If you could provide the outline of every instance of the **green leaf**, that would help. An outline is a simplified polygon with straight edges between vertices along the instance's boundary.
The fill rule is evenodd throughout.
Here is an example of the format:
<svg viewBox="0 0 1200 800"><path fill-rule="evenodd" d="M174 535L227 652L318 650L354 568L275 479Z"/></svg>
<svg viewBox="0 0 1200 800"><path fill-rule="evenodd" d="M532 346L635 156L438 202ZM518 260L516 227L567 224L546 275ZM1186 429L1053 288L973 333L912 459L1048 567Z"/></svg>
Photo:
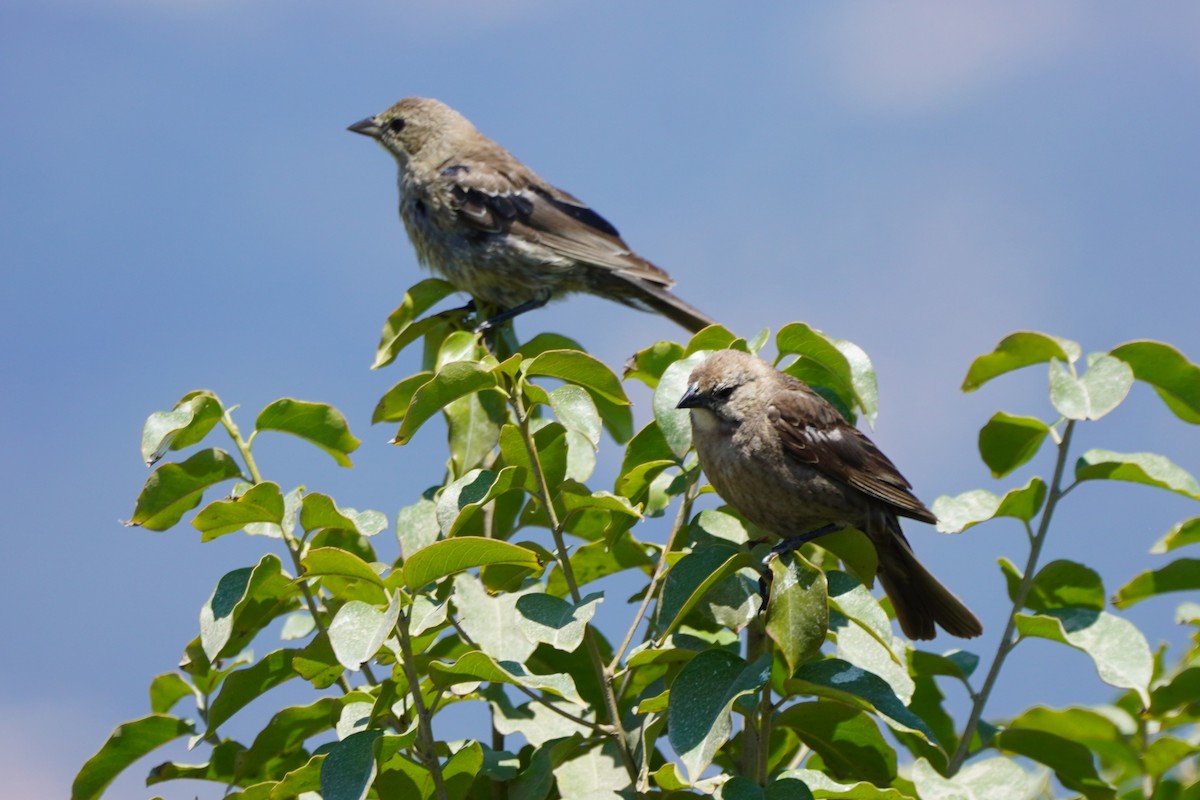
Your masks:
<svg viewBox="0 0 1200 800"><path fill-rule="evenodd" d="M264 523L282 526L284 511L284 499L278 485L272 482L263 482L252 486L239 496L212 502L199 512L191 522L202 534L202 541L208 541L244 528L255 523Z"/></svg>
<svg viewBox="0 0 1200 800"><path fill-rule="evenodd" d="M746 352L750 351L744 340L737 336L720 324L709 326L693 335L686 348L684 355L689 356L701 351L713 351L723 349L736 349Z"/></svg>
<svg viewBox="0 0 1200 800"><path fill-rule="evenodd" d="M918 758L912 768L912 779L921 800L1025 800L1042 796L1042 780L1025 772L1014 759L995 757L973 762L963 768L952 778L943 778L925 758Z"/></svg>
<svg viewBox="0 0 1200 800"><path fill-rule="evenodd" d="M445 487L437 502L436 510L439 528L444 536L452 537L485 505L506 492L520 489L525 479L525 471L522 467L506 466L498 472L476 469L470 471Z"/></svg>
<svg viewBox="0 0 1200 800"><path fill-rule="evenodd" d="M830 570L827 574L829 601L830 607L863 629L881 646L890 651L890 645L894 637L891 621L879 602L861 582L849 574L838 570ZM845 630L844 626L839 628L839 639Z"/></svg>
<svg viewBox="0 0 1200 800"><path fill-rule="evenodd" d="M163 464L150 475L137 499L132 517L127 524L139 526L158 531L166 530L178 522L182 515L199 504L204 490L214 485L233 478L244 478L237 464L229 454L219 449L208 449L197 452L183 462Z"/></svg>
<svg viewBox="0 0 1200 800"><path fill-rule="evenodd" d="M271 403L260 412L255 423L256 431L272 430L292 434L310 442L331 455L340 466L347 467L353 466L348 454L357 449L362 442L351 434L346 420L340 411L327 404L302 401L289 398L282 398Z"/></svg>
<svg viewBox="0 0 1200 800"><path fill-rule="evenodd" d="M1155 687L1151 694L1150 714L1160 718L1200 702L1200 666L1191 666L1182 670L1171 678L1169 682Z"/></svg>
<svg viewBox="0 0 1200 800"><path fill-rule="evenodd" d="M630 405L618 377L602 362L581 350L550 350L539 354L521 365L521 369L526 376L545 376L560 379L568 383L580 386L588 391L595 397L603 398L618 405Z"/></svg>
<svg viewBox="0 0 1200 800"><path fill-rule="evenodd" d="M1133 372L1126 362L1108 356L1100 355L1090 361L1088 369L1082 378L1076 378L1071 369L1061 361L1054 359L1050 361L1050 398L1055 407L1065 418L1081 420L1101 418L1117 407L1127 395L1133 381Z"/></svg>
<svg viewBox="0 0 1200 800"><path fill-rule="evenodd" d="M194 687L177 672L159 674L152 681L149 689L151 712L158 714L165 714L184 697L191 695L198 696Z"/></svg>
<svg viewBox="0 0 1200 800"><path fill-rule="evenodd" d="M896 776L896 753L887 743L869 715L852 707L826 700L819 700L814 702L804 702L791 706L778 715L774 724L793 730L803 743L820 755L831 776L839 780L865 780L878 785L888 785Z"/></svg>
<svg viewBox="0 0 1200 800"><path fill-rule="evenodd" d="M605 742L599 746L592 746L579 755L568 759L554 769L553 773L560 797L585 799L592 798L596 800L629 796L629 776L623 767L613 742Z"/></svg>
<svg viewBox="0 0 1200 800"><path fill-rule="evenodd" d="M1009 490L1002 498L986 490L971 490L955 497L939 496L931 508L938 519L937 528L940 532L949 533L961 532L975 525L997 517L1010 517L1029 522L1040 510L1047 494L1045 482L1034 476L1024 487Z"/></svg>
<svg viewBox="0 0 1200 800"><path fill-rule="evenodd" d="M534 651L535 645L526 638L520 629L515 605L522 595L537 591L537 587L531 586L519 591L509 592L494 596L489 594L479 579L468 573L458 573L454 579L454 592L452 597L460 625L468 638L484 652L500 662L525 662Z"/></svg>
<svg viewBox="0 0 1200 800"><path fill-rule="evenodd" d="M332 498L323 494L314 492L304 495L299 516L301 527L308 532L330 529L347 530L365 537L372 537L387 527L387 519L381 512L370 510L358 511L352 508L339 508Z"/></svg>
<svg viewBox="0 0 1200 800"><path fill-rule="evenodd" d="M1115 789L1101 778L1097 772L1092 754L1085 746L1070 738L1043 731L1010 727L1000 732L995 739L996 745L1002 750L1028 757L1053 769L1056 777L1068 789L1079 792L1089 798L1116 798Z"/></svg>
<svg viewBox="0 0 1200 800"><path fill-rule="evenodd" d="M483 749L477 741L471 741L464 745L448 759L442 768L447 797L451 800L464 800L480 774L484 763Z"/></svg>
<svg viewBox="0 0 1200 800"><path fill-rule="evenodd" d="M1180 418L1190 423L1200 423L1200 368L1171 346L1157 341L1142 340L1130 342L1114 348L1109 354L1129 364L1132 369L1135 378L1151 385L1173 412Z"/></svg>
<svg viewBox="0 0 1200 800"><path fill-rule="evenodd" d="M633 417L631 404L614 402L605 397L598 395L593 395L594 399L604 427L616 443L626 443L633 435Z"/></svg>
<svg viewBox="0 0 1200 800"><path fill-rule="evenodd" d="M675 465L677 461L658 424L652 421L633 437L627 444L624 458L614 488L617 493L636 503L643 500L652 482L665 468Z"/></svg>
<svg viewBox="0 0 1200 800"><path fill-rule="evenodd" d="M579 694L571 675L565 673L547 674L529 673L523 664L512 660L497 661L482 651L470 651L451 665L436 660L429 663L430 677L436 685L445 687L466 682L478 682L505 683L524 687L536 692L546 692L580 706L587 705Z"/></svg>
<svg viewBox="0 0 1200 800"><path fill-rule="evenodd" d="M169 450L178 450L196 443L203 439L222 417L224 410L220 401L213 392L205 390L186 393L170 412L155 412L148 417L143 429L141 447L142 458L148 466L152 466Z"/></svg>
<svg viewBox="0 0 1200 800"><path fill-rule="evenodd" d="M245 776L259 776L268 763L287 754L298 754L307 762L308 755L303 746L307 739L332 728L340 705L337 699L326 697L305 706L286 707L274 714L265 727L256 735L252 744L238 759L238 774Z"/></svg>
<svg viewBox="0 0 1200 800"><path fill-rule="evenodd" d="M851 422L855 420L856 399L849 362L830 338L802 323L791 323L780 330L776 338L781 359L792 353L798 354L798 358L782 367L782 371L806 383L832 404L844 418Z"/></svg>
<svg viewBox="0 0 1200 800"><path fill-rule="evenodd" d="M581 737L592 733L592 729L558 714L556 710L562 710L588 720L594 719L594 714L589 708L581 711L575 706L551 697L546 698L546 703L556 708L552 711L546 704L530 702L518 707L514 707L507 693L499 687L488 687L482 691L489 701L493 725L498 732L505 735L519 734L525 737L533 747L538 748L564 738L569 738L578 744ZM520 776L517 782L521 783L525 778Z"/></svg>
<svg viewBox="0 0 1200 800"><path fill-rule="evenodd" d="M1157 542L1153 545L1149 552L1153 554L1163 554L1186 545L1200 543L1200 517L1195 517L1179 523L1174 526Z"/></svg>
<svg viewBox="0 0 1200 800"><path fill-rule="evenodd" d="M399 445L406 444L426 421L455 400L477 392L497 387L497 379L492 367L478 362L456 361L447 364L429 380L414 391L397 433L392 442Z"/></svg>
<svg viewBox="0 0 1200 800"><path fill-rule="evenodd" d="M638 379L652 389L656 387L663 372L670 364L684 356L684 348L678 343L671 341L659 341L650 347L635 353L627 362L624 376L625 380Z"/></svg>
<svg viewBox="0 0 1200 800"><path fill-rule="evenodd" d="M1036 332L1020 331L1005 337L991 353L976 358L970 366L961 388L965 392L974 391L991 379L1008 372L1038 363L1044 363L1054 359L1073 364L1081 355L1081 348L1076 342Z"/></svg>
<svg viewBox="0 0 1200 800"><path fill-rule="evenodd" d="M1117 764L1130 775L1143 773L1141 757L1119 725L1103 712L1084 708L1049 709L1044 707L1034 707L1021 714L1009 723L1006 729L1043 734L1068 741L1100 756L1107 772ZM1086 763L1080 763L1081 771L1067 768L1066 772L1087 773L1092 758L1088 754ZM1055 765L1029 752L1029 756L1055 769ZM1049 742L1029 742L1028 747L1038 747ZM1001 732L996 741L1003 748L1005 743ZM1072 757L1079 758L1078 752Z"/></svg>
<svg viewBox="0 0 1200 800"><path fill-rule="evenodd" d="M532 573L540 570L542 565L536 553L527 548L506 542L487 538L463 536L436 542L414 553L405 561L403 569L405 584L409 589L415 591L442 578L465 570L490 564L508 564L528 568Z"/></svg>
<svg viewBox="0 0 1200 800"><path fill-rule="evenodd" d="M1003 477L1030 460L1036 453L1050 430L1049 426L1040 420L1032 417L1014 416L998 411L980 431L978 446L982 459L996 478Z"/></svg>
<svg viewBox="0 0 1200 800"><path fill-rule="evenodd" d="M814 695L850 704L855 707L878 712L886 723L895 730L919 734L931 742L937 742L926 723L910 711L896 695L893 689L884 679L853 664L836 658L801 665L793 678L785 682L789 692Z"/></svg>
<svg viewBox="0 0 1200 800"><path fill-rule="evenodd" d="M770 674L770 656L766 654L751 664L726 651L713 649L700 652L683 667L672 684L668 710L668 739L685 766L690 781L695 782L710 765L717 751L728 739L732 730L731 709L736 698L758 691L768 681Z"/></svg>
<svg viewBox="0 0 1200 800"><path fill-rule="evenodd" d="M589 441L594 447L598 446L601 429L601 420L595 403L589 393L581 387L573 384L566 384L549 393L550 405L559 421L567 430L577 432Z"/></svg>
<svg viewBox="0 0 1200 800"><path fill-rule="evenodd" d="M1164 736L1153 741L1146 750L1145 758L1146 770L1156 779L1186 760L1189 764L1194 766L1196 754L1200 754L1200 746L1176 738Z"/></svg>
<svg viewBox="0 0 1200 800"><path fill-rule="evenodd" d="M227 782L239 757L246 750L240 743L232 740L224 740L214 745L208 762L200 764L181 764L174 762L165 762L151 769L145 781L148 786L179 779L203 780L222 782Z"/></svg>
<svg viewBox="0 0 1200 800"><path fill-rule="evenodd" d="M1042 567L1035 577L1025 603L1027 608L1037 611L1071 608L1075 607L1103 611L1106 601L1104 588L1099 573L1077 562L1065 560L1055 560Z"/></svg>
<svg viewBox="0 0 1200 800"><path fill-rule="evenodd" d="M782 370L814 387L829 390L821 393L835 405L849 421L855 419L854 409L861 409L869 424L874 424L878 409L878 398L876 378L873 368L865 352L852 342L832 338L802 323L791 323L781 328L775 339L780 355L795 354L800 358Z"/></svg>
<svg viewBox="0 0 1200 800"><path fill-rule="evenodd" d="M527 766L508 787L508 800L547 800L554 786L553 770L566 760L579 752L583 736L576 735L546 739L535 743L531 740L534 749Z"/></svg>
<svg viewBox="0 0 1200 800"><path fill-rule="evenodd" d="M1119 608L1126 608L1149 597L1176 591L1187 591L1200 589L1200 559L1188 558L1180 558L1157 570L1145 571L1137 575L1128 583L1119 589L1113 599L1113 603Z"/></svg>
<svg viewBox="0 0 1200 800"><path fill-rule="evenodd" d="M573 652L582 642L587 624L595 614L596 607L603 599L603 593L592 593L581 599L578 604L574 605L552 595L541 593L523 594L516 603L518 627L531 642L547 644L559 650Z"/></svg>
<svg viewBox="0 0 1200 800"><path fill-rule="evenodd" d="M461 475L486 460L498 443L500 428L506 419L505 407L501 395L497 392L479 392L455 399L443 409L447 419L451 459L455 475Z"/></svg>
<svg viewBox="0 0 1200 800"><path fill-rule="evenodd" d="M322 800L364 800L377 773L377 767L374 750L376 742L383 734L383 730L366 730L351 735L331 746L328 750L320 771L320 787Z"/></svg>
<svg viewBox="0 0 1200 800"><path fill-rule="evenodd" d="M766 622L766 632L776 644L790 673L795 671L799 664L815 656L823 645L829 624L828 590L825 573L796 553L771 560L770 567L772 577Z"/></svg>
<svg viewBox="0 0 1200 800"><path fill-rule="evenodd" d="M400 305L388 318L383 329L372 369L378 369L392 362L403 348L424 333L426 328L439 321L436 317L420 321L426 323L418 330L414 330L413 322L418 316L438 302L456 291L452 284L441 279L429 278L418 283L409 289Z"/></svg>
<svg viewBox="0 0 1200 800"><path fill-rule="evenodd" d="M719 581L743 568L753 565L756 560L751 553L743 549L720 546L699 548L686 555L673 565L667 574L657 615L658 638L660 642L680 624L688 613Z"/></svg>
<svg viewBox="0 0 1200 800"><path fill-rule="evenodd" d="M263 556L255 567L235 570L222 577L208 601L201 609L200 622L202 650L209 661L231 656L242 650L265 625L277 617L289 612L298 606L299 591L288 574L284 573L279 558L271 553Z"/></svg>
<svg viewBox="0 0 1200 800"><path fill-rule="evenodd" d="M1037 615L1016 615L1017 629L1021 636L1033 636L1057 641L1084 652L1092 658L1100 678L1109 685L1136 691L1145 705L1149 705L1148 685L1152 676L1153 661L1150 649L1143 634L1129 622L1106 612L1089 609L1062 608L1049 610Z"/></svg>
<svg viewBox="0 0 1200 800"><path fill-rule="evenodd" d="M1200 501L1200 486L1194 477L1165 457L1151 453L1138 453L1126 454L1100 449L1093 449L1084 453L1076 463L1076 481L1099 479L1118 480L1140 483L1166 489Z"/></svg>
<svg viewBox="0 0 1200 800"><path fill-rule="evenodd" d="M72 783L71 800L89 800L100 797L104 790L123 770L148 753L166 743L194 732L191 722L163 714L153 714L117 726L99 751L85 763Z"/></svg>
<svg viewBox="0 0 1200 800"><path fill-rule="evenodd" d="M860 782L853 784L843 784L835 781L822 771L811 769L794 769L785 771L777 777L776 782L801 782L810 792L809 796L798 792L794 800L805 800L809 797L832 798L844 798L848 800L911 800L911 795L894 788L882 788L866 782ZM771 795L769 800L784 800Z"/></svg>
<svg viewBox="0 0 1200 800"><path fill-rule="evenodd" d="M370 604L355 600L349 601L339 609L329 627L329 640L339 663L350 670L356 671L377 653L386 639L392 635L399 616L401 596L398 591L391 599L387 608L382 611Z"/></svg>
<svg viewBox="0 0 1200 800"><path fill-rule="evenodd" d="M296 676L292 666L294 650L277 650L267 655L251 666L233 671L224 680L219 694L212 702L208 712L206 736L212 734L235 713L269 690Z"/></svg>
<svg viewBox="0 0 1200 800"><path fill-rule="evenodd" d="M341 548L329 547L317 547L309 550L300 561L305 573L301 575L305 579L330 575L348 578L369 583L382 588L385 582L373 567L355 554Z"/></svg>
<svg viewBox="0 0 1200 800"><path fill-rule="evenodd" d="M518 347L516 351L523 359L531 359L544 352L551 351L572 350L585 351L584 347L576 340L558 333L543 332L536 335Z"/></svg>
<svg viewBox="0 0 1200 800"><path fill-rule="evenodd" d="M438 487L431 487L423 493L421 499L412 505L404 507L397 513L396 524L396 534L403 555L406 560L416 552L437 540L440 534L436 512L437 504L435 499Z"/></svg>
<svg viewBox="0 0 1200 800"><path fill-rule="evenodd" d="M326 633L322 632L317 634L309 644L294 655L293 668L299 676L312 683L315 688L322 689L329 687L344 673L344 667L339 663Z"/></svg>
<svg viewBox="0 0 1200 800"><path fill-rule="evenodd" d="M286 773L280 781L271 787L265 798L255 796L251 798L239 797L236 793L228 796L228 800L274 800L278 798L298 798L303 797L308 793L316 793L320 787L319 779L321 766L326 756L323 751L312 757L303 765Z"/></svg>
<svg viewBox="0 0 1200 800"><path fill-rule="evenodd" d="M663 373L654 392L652 404L655 418L663 436L675 458L681 460L692 446L692 436L689 410L676 408L687 389L689 377L694 368L709 355L709 351L697 351L687 357L671 364Z"/></svg>
<svg viewBox="0 0 1200 800"><path fill-rule="evenodd" d="M417 390L431 380L435 374L431 371L422 371L406 378L396 384L381 397L372 415L371 424L383 422L401 422L407 412L413 396Z"/></svg>

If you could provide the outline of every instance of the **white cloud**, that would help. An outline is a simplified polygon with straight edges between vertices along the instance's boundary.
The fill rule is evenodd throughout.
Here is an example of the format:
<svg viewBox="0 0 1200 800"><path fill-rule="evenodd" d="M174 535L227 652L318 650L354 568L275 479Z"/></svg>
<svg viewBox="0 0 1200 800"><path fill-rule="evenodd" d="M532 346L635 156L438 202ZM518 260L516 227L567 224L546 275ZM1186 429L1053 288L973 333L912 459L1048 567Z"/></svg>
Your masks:
<svg viewBox="0 0 1200 800"><path fill-rule="evenodd" d="M818 43L829 62L834 86L850 103L867 109L889 112L924 111L944 105L1044 66L1076 47L1086 29L1085 5L1076 1L1013 0L1004 2L962 3L955 0L923 0L919 2L838 5L839 13L831 17Z"/></svg>

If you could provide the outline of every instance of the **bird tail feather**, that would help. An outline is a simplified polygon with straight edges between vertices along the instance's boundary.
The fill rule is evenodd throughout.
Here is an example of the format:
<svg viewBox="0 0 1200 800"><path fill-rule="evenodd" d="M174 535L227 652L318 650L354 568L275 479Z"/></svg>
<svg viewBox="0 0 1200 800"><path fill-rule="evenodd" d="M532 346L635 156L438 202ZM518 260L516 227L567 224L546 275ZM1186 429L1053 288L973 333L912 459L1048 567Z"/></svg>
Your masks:
<svg viewBox="0 0 1200 800"><path fill-rule="evenodd" d="M948 589L937 580L917 559L899 532L898 522L893 518L890 522L896 535L888 538L892 546L879 547L879 579L892 605L901 628L908 637L914 640L932 639L936 635L935 624L954 636L972 638L982 634L982 625L976 616Z"/></svg>
<svg viewBox="0 0 1200 800"><path fill-rule="evenodd" d="M614 277L621 278L622 288L619 299L623 302L641 310L660 313L693 333L698 332L708 326L716 324L714 320L688 304L667 289L644 279L613 273Z"/></svg>

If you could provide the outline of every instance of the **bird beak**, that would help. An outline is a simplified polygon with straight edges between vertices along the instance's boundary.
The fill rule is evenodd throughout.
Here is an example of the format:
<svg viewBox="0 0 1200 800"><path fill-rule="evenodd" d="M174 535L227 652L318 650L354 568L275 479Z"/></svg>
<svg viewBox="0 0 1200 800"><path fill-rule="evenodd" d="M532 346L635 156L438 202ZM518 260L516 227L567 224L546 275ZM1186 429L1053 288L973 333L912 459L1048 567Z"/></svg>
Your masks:
<svg viewBox="0 0 1200 800"><path fill-rule="evenodd" d="M379 139L381 130L379 125L374 117L368 117L347 127L347 130L367 136L374 139Z"/></svg>
<svg viewBox="0 0 1200 800"><path fill-rule="evenodd" d="M697 382L693 383L688 386L686 391L677 404L676 408L682 409L685 408L693 408L702 406L704 402L703 398L700 394Z"/></svg>

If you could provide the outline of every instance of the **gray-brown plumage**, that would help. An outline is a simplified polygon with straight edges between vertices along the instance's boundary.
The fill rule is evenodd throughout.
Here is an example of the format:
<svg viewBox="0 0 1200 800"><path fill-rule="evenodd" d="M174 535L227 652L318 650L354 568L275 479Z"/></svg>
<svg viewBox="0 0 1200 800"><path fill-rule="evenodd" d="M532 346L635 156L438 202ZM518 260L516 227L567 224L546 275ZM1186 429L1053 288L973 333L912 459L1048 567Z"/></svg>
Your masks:
<svg viewBox="0 0 1200 800"><path fill-rule="evenodd" d="M721 497L753 523L784 539L849 525L866 533L878 552L878 575L903 631L912 639L933 639L936 624L955 636L970 638L983 632L979 620L918 562L899 526L898 515L930 523L936 522L935 516L910 492L910 485L885 455L860 431L846 422L836 409L804 383L743 352L722 349L709 356L694 369L679 408L689 408L695 447L705 474Z"/></svg>
<svg viewBox="0 0 1200 800"><path fill-rule="evenodd" d="M459 289L502 311L480 325L484 329L571 292L587 292L640 309L661 313L694 333L713 321L669 292L673 282L666 272L631 251L611 224L575 197L548 184L453 109L434 99L405 98L382 113L349 126L349 130L374 138L396 159L399 168L400 214L420 262Z"/></svg>

